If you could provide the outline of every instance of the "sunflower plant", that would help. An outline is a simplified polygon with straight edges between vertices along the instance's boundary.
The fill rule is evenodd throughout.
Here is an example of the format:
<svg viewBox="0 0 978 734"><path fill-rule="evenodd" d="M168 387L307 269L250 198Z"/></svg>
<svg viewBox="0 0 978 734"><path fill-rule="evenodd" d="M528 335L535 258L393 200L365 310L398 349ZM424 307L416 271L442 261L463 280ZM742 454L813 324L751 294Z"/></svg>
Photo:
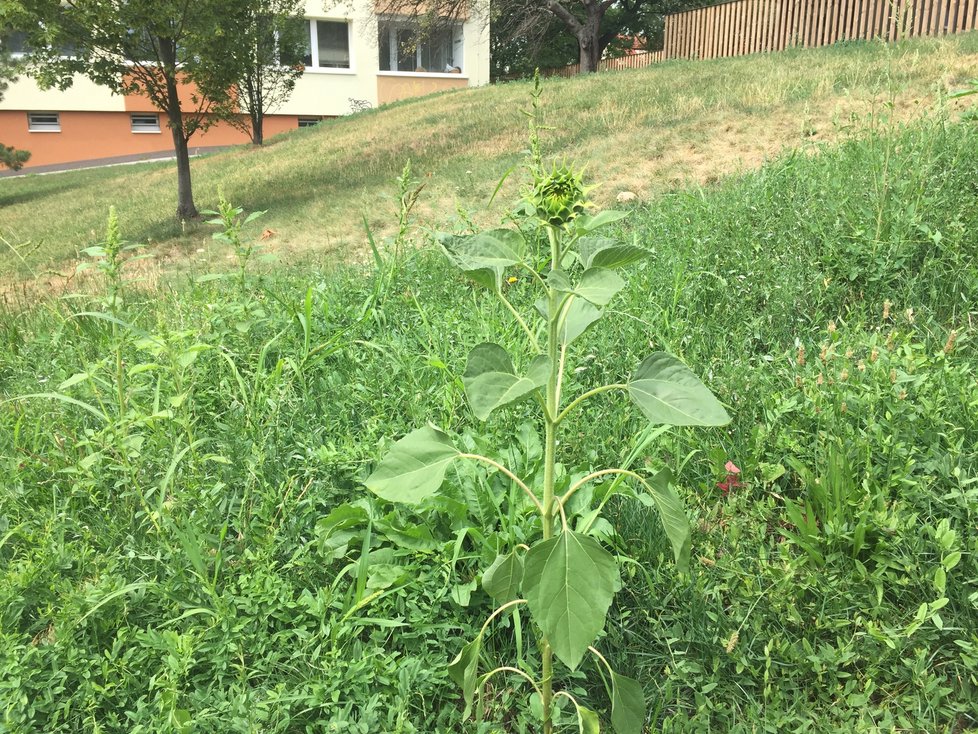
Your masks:
<svg viewBox="0 0 978 734"><path fill-rule="evenodd" d="M533 711L539 716L544 734L551 734L559 717L571 714L581 732L599 732L598 715L569 690L555 690L555 667L559 663L574 671L591 654L611 694L610 725L619 734L641 734L646 716L643 688L638 681L615 672L595 646L614 596L623 586L618 559L603 545L597 518L611 496L624 495L657 509L678 565L688 563L690 531L683 504L667 469L649 477L627 467L598 469L568 477L558 456L558 437L579 414L580 405L605 393L623 393L652 426L720 426L730 421L724 407L690 369L670 353L654 352L641 361L625 380L568 395L564 383L575 345L598 320L625 283L620 271L651 256L651 251L636 242L624 242L607 234L607 227L626 215L616 211L593 212L581 171L562 162L544 168L540 160L536 118L538 86L531 115L531 183L514 220L517 226L440 239L448 257L466 276L493 292L524 334L525 349L516 355L492 341L476 345L469 354L462 380L470 410L482 422L495 412L522 400L536 403L544 450L542 473L523 478L494 458L461 450L447 433L428 424L397 440L364 483L381 499L417 505L440 491L450 465L458 461L476 461L505 476L522 491L527 511L536 518L534 542L501 552L482 575L482 587L498 606L475 638L466 643L448 669L462 689L468 714L482 714L486 686L496 675L514 675L529 687ZM505 614L528 609L539 651L539 663L533 670L524 662L482 669L482 642L492 623ZM532 312L522 313L505 297L504 284L517 272L533 283L540 295ZM639 441L642 450L659 431L648 430Z"/></svg>

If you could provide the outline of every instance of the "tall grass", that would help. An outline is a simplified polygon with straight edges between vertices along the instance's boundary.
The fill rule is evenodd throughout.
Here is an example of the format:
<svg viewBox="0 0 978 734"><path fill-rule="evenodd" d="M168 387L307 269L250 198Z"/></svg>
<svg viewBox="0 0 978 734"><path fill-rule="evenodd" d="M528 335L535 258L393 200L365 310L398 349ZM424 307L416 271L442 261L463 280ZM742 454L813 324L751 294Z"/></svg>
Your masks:
<svg viewBox="0 0 978 734"><path fill-rule="evenodd" d="M502 445L531 465L535 449L519 428L525 417L517 408L486 437L464 410L459 376L469 347L509 326L484 295L455 277L430 247L406 251L392 261L379 244L376 271L346 266L246 274L242 284L218 278L145 293L128 281L114 312L82 297L42 303L0 319L0 721L9 731L255 731L450 732L467 730L444 666L490 603L472 582L481 565L479 546L453 529L446 507L401 511L367 497L360 485L388 437L430 420L476 444ZM978 293L977 132L939 117L907 127L881 123L813 156L796 154L715 186L670 192L632 213L627 229L657 253L624 291L609 343L595 335L571 355L580 387L620 377L637 358L619 345L665 346L706 377L735 417L728 431L669 433L655 448L676 470L695 519L694 570L678 577L655 519L631 508L613 513L614 537L633 552L639 590L618 604L606 644L619 668L642 681L653 711L649 731L961 731L973 727L978 648L975 589L978 382L974 322ZM627 453L633 426L610 398L587 409L588 436L566 436L565 450L596 466ZM492 705L514 711L522 692L500 688ZM515 648L519 633L503 629L490 644ZM737 486L719 487L729 460L739 467ZM517 280L506 295L519 304L530 292ZM503 730L524 731L528 725L514 713ZM789 502L812 523L791 520ZM361 510L334 512L352 500Z"/></svg>

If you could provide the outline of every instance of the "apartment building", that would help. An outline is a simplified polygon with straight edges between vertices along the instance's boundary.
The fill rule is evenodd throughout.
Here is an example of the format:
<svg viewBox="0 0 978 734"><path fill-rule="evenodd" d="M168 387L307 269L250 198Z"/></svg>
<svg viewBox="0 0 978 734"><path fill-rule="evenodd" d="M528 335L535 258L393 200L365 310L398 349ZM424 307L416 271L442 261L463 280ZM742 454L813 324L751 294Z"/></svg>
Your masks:
<svg viewBox="0 0 978 734"><path fill-rule="evenodd" d="M419 42L415 41L417 30L409 21L378 17L370 0L328 8L322 0L306 0L304 19L309 37L304 71L288 101L264 119L265 138L290 129L313 125L322 120L405 98L450 89L483 85L489 82L489 30L487 20L474 15ZM10 85L0 105L0 142L32 152L26 171L32 167L119 158L150 157L172 151L172 140L164 117L144 97L119 95L80 76L68 90L41 90L31 78L22 77ZM219 123L190 138L191 151L248 142L247 136L226 123ZM14 38L14 54L20 51Z"/></svg>

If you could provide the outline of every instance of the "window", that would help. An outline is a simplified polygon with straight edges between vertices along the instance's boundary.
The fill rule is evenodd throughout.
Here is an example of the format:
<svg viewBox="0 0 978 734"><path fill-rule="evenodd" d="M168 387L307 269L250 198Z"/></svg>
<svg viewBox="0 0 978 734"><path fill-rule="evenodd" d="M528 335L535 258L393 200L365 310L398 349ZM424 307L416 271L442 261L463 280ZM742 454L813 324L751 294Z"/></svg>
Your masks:
<svg viewBox="0 0 978 734"><path fill-rule="evenodd" d="M462 39L460 26L449 26L433 30L430 34L422 35L418 33L417 27L406 23L384 22L379 24L378 39L380 71L446 73L460 73L462 62Z"/></svg>
<svg viewBox="0 0 978 734"><path fill-rule="evenodd" d="M309 116L305 117L298 117L298 127L301 128L313 127L319 124L323 119L322 117Z"/></svg>
<svg viewBox="0 0 978 734"><path fill-rule="evenodd" d="M10 33L2 39L2 49L15 58L23 56L27 52L26 41L26 33L17 31Z"/></svg>
<svg viewBox="0 0 978 734"><path fill-rule="evenodd" d="M61 132L59 113L53 112L28 112L28 130L31 132Z"/></svg>
<svg viewBox="0 0 978 734"><path fill-rule="evenodd" d="M307 68L318 69L328 68L333 69L351 69L351 61L349 35L349 24L343 21L309 20L309 40L306 51L304 62Z"/></svg>
<svg viewBox="0 0 978 734"><path fill-rule="evenodd" d="M138 113L136 114L131 114L131 131L134 133L160 133L161 129L159 119L159 115L154 113Z"/></svg>

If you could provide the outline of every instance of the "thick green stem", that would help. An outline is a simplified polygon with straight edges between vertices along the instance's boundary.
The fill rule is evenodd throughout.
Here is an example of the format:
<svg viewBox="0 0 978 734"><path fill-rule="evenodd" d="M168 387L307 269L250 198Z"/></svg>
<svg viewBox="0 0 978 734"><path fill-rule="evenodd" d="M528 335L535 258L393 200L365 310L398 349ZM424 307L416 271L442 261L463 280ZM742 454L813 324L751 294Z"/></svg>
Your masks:
<svg viewBox="0 0 978 734"><path fill-rule="evenodd" d="M558 335L559 319L556 315L558 292L548 287L548 313L550 317L547 346L551 367L546 393L544 479L542 529L543 541L549 540L553 535L555 470L556 458L556 433L560 399L559 392L559 374L560 369ZM541 695L544 718L542 734L553 734L552 712L553 694L553 650L545 635L541 641L542 675ZM561 257L558 235L552 227L548 227L547 231L551 249L551 270L559 270Z"/></svg>

